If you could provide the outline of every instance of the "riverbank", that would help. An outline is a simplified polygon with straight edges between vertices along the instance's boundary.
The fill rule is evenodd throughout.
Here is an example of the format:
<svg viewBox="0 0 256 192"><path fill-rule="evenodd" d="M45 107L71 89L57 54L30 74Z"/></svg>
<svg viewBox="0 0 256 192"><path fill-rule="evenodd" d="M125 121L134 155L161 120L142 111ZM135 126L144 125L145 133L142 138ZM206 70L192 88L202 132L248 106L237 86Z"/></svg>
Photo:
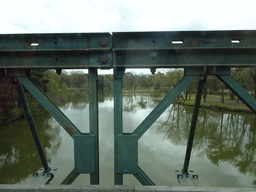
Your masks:
<svg viewBox="0 0 256 192"><path fill-rule="evenodd" d="M231 100L229 95L225 95L224 98L224 103L221 102L220 95L214 95L208 94L208 95L205 103L203 97L201 100L200 107L203 108L214 110L220 110L232 112L246 113L250 113L253 114L253 113L240 99L239 102L237 98ZM172 103L175 104L184 105L188 106L193 107L195 103L195 97L196 95L195 94L191 96L190 100L185 100L185 101L181 99L177 99ZM162 93L164 92L159 93L158 91L154 90L138 90L134 91L128 90L123 90L123 94L134 93L148 93L153 94L157 93L159 97L160 94L162 96L160 97L165 97L166 94Z"/></svg>
<svg viewBox="0 0 256 192"><path fill-rule="evenodd" d="M206 102L204 102L203 98L202 98L200 106L202 108L207 108L213 110L219 110L235 112L249 113L253 113L241 100L237 101L237 98L232 100L231 100L229 96L225 96L224 99L224 103L225 104L221 103L220 96L218 95L208 95L206 99ZM173 103L176 104L184 105L193 107L195 103L195 95L193 95L190 100L186 100L186 101L176 99Z"/></svg>

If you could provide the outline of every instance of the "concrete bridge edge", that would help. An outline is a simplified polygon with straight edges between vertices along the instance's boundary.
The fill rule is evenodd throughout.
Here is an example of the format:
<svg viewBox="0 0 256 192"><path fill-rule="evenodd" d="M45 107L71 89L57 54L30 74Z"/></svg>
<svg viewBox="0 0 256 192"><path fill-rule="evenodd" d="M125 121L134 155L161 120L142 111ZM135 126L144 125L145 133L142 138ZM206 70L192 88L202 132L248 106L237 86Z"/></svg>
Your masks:
<svg viewBox="0 0 256 192"><path fill-rule="evenodd" d="M57 186L43 185L36 186L22 185L11 185L3 184L1 185L0 186L0 191L3 192L23 192L27 191L32 192L66 192L107 192L115 191L126 192L147 192L145 191L154 192L256 192L256 188L233 188L213 187L181 187L177 186L173 187L163 186L112 186L97 186L99 185L92 186L94 185L86 186L79 186L61 185Z"/></svg>

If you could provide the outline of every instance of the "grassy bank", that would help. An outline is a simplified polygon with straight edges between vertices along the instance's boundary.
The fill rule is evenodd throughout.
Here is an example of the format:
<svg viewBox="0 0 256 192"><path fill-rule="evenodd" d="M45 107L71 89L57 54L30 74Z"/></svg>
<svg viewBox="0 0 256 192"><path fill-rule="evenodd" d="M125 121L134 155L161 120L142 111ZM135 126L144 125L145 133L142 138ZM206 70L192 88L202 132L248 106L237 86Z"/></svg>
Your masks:
<svg viewBox="0 0 256 192"><path fill-rule="evenodd" d="M225 96L224 99L224 103L223 105L221 101L219 95L208 95L206 99L206 102L204 102L203 97L201 101L200 107L205 108L207 108L215 110L223 110L237 112L253 113L240 99L238 104L237 99L231 100L229 96ZM194 106L195 100L195 95L193 95L190 100L186 100L184 103L182 100L175 99L174 104L178 104L190 106Z"/></svg>
<svg viewBox="0 0 256 192"><path fill-rule="evenodd" d="M232 100L231 100L229 95L225 95L224 98L224 103L221 102L220 95L214 95L208 94L207 98L205 103L203 97L201 101L200 107L215 110L222 110L235 112L252 113L253 113L240 99L238 103L237 101L239 100L236 98ZM186 100L185 102L181 99L177 99L172 103L177 104L184 105L193 107L195 103L195 99L196 95L195 94L191 96L190 100ZM128 90L123 90L123 93L151 93L149 94L158 93L159 95L159 92L151 89L147 90L138 90L134 91ZM163 97L167 94L161 92L161 96Z"/></svg>
<svg viewBox="0 0 256 192"><path fill-rule="evenodd" d="M125 93L149 93L158 92L156 90L150 89L145 89L131 90L127 90L123 89L122 92Z"/></svg>

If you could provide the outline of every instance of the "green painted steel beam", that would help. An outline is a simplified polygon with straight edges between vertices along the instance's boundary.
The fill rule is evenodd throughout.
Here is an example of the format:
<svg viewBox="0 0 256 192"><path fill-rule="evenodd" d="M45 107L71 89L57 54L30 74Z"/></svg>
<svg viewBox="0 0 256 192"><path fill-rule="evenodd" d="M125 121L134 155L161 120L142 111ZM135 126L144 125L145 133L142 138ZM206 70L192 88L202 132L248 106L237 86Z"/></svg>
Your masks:
<svg viewBox="0 0 256 192"><path fill-rule="evenodd" d="M112 36L108 33L66 33L61 34L55 33L57 34L20 34L0 35L0 67L3 68L81 68L81 69L90 67L109 68L112 66L112 55L111 51L112 47Z"/></svg>
<svg viewBox="0 0 256 192"><path fill-rule="evenodd" d="M63 180L61 184L67 184L65 185L72 184L75 179L80 175L80 173L76 173L75 169L73 169L67 177Z"/></svg>
<svg viewBox="0 0 256 192"><path fill-rule="evenodd" d="M196 76L192 75L193 76L184 76L180 81L166 96L153 110L143 121L134 131L133 134L137 134L139 139L149 128L158 118L169 106L182 92L193 80Z"/></svg>
<svg viewBox="0 0 256 192"><path fill-rule="evenodd" d="M81 132L79 130L65 115L51 100L42 90L30 81L31 80L24 76L17 76L18 81L22 83L26 88L41 104L53 117L66 131L72 138L74 135L75 134L81 134Z"/></svg>
<svg viewBox="0 0 256 192"><path fill-rule="evenodd" d="M228 31L184 31L150 32L113 32L113 50L138 50L149 49L154 50L163 49L161 50L168 49L174 50L187 49L206 49L235 48L255 48L256 44L256 30L240 30L236 31L232 30Z"/></svg>
<svg viewBox="0 0 256 192"><path fill-rule="evenodd" d="M90 131L90 135L93 136L93 144L90 145L90 149L91 147L93 151L94 149L94 159L92 167L94 168L94 172L90 174L91 185L92 184L99 184L99 131L98 112L98 82L97 77L98 79L97 69L95 68L89 68L89 109Z"/></svg>
<svg viewBox="0 0 256 192"><path fill-rule="evenodd" d="M229 89L235 93L237 97L243 101L245 105L249 108L256 114L256 100L253 96L249 94L247 90L236 81L232 76L228 75L216 75Z"/></svg>
<svg viewBox="0 0 256 192"><path fill-rule="evenodd" d="M35 52L42 51L70 51L74 50L85 51L104 50L108 50L112 48L112 37L110 33L44 33L40 34L0 34L0 51L3 52L30 51Z"/></svg>
<svg viewBox="0 0 256 192"><path fill-rule="evenodd" d="M123 118L122 99L122 80L124 75L125 69L126 68L115 68L114 71L114 184L117 185L123 185L123 175L122 173L118 173L118 138L118 134L122 134L123 132Z"/></svg>
<svg viewBox="0 0 256 192"><path fill-rule="evenodd" d="M205 49L201 48L199 49L190 49L168 50L140 50L126 51L128 50L120 51L115 51L116 53L115 63L114 67L139 68L161 67L168 68L177 67L184 68L182 67L205 66L224 66L241 67L256 66L256 49L248 49L250 48L242 49L229 48L225 49Z"/></svg>
<svg viewBox="0 0 256 192"><path fill-rule="evenodd" d="M95 163L96 159L95 141L94 135L90 134L76 134L73 136L74 140L74 147L75 159L74 157L75 163L75 167L74 171L75 173L84 174L94 174L95 176L96 168ZM91 181L91 184L99 184L94 182L92 183Z"/></svg>
<svg viewBox="0 0 256 192"><path fill-rule="evenodd" d="M115 68L114 73L114 135L121 134L123 133L123 120L122 99L122 81L125 70L125 68Z"/></svg>
<svg viewBox="0 0 256 192"><path fill-rule="evenodd" d="M113 33L113 50L115 51L116 59L115 57L114 67L138 68L145 67L173 67L206 66L226 65L234 67L237 66L251 66L256 65L256 31L246 30L248 31L184 31L162 32L121 32Z"/></svg>
<svg viewBox="0 0 256 192"><path fill-rule="evenodd" d="M242 30L240 31L182 31L160 32L119 32L111 34L107 33L100 33L40 34L10 34L0 35L0 68L64 68L83 69L92 67L101 68L113 68L117 67L134 68L159 67L177 67L200 66L217 66L219 65L233 67L244 67L256 65L256 30Z"/></svg>
<svg viewBox="0 0 256 192"><path fill-rule="evenodd" d="M71 50L69 51L35 51L13 52L0 52L0 68L42 68L53 69L57 68L68 69L83 69L91 67L103 68L110 68L112 65L112 52L94 51L89 51Z"/></svg>
<svg viewBox="0 0 256 192"><path fill-rule="evenodd" d="M138 168L138 174L133 174L136 178L142 185L149 186L155 186L154 182L149 178L143 170L139 167Z"/></svg>
<svg viewBox="0 0 256 192"><path fill-rule="evenodd" d="M198 88L197 89L196 99L193 111L193 114L191 122L189 138L188 139L186 152L183 169L182 170L183 173L188 174L188 170L190 159L192 149L194 138L196 128L198 117L199 110L201 101L201 98L203 91L207 78L207 76L199 76Z"/></svg>
<svg viewBox="0 0 256 192"><path fill-rule="evenodd" d="M116 144L115 152L117 155L116 160L117 158L117 163L116 170L118 174L138 174L138 139L137 135L133 134L120 134L116 135L116 140L117 146Z"/></svg>

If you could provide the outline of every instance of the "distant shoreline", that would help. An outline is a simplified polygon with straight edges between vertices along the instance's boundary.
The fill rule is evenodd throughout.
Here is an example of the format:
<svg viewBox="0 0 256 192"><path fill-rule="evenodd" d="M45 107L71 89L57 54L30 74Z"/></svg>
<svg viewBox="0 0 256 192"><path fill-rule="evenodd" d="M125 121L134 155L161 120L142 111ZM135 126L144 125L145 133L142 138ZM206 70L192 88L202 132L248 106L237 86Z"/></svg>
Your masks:
<svg viewBox="0 0 256 192"><path fill-rule="evenodd" d="M225 111L243 113L247 113L254 114L241 100L237 105L237 99L230 100L229 96L225 95L225 99L224 104L221 103L219 95L215 95L209 94L208 95L206 99L206 102L203 101L203 98L199 107L212 110L221 110ZM195 94L193 94L190 100L185 100L185 102L181 100L176 99L173 103L174 104L182 105L186 106L193 107L195 102ZM152 93L157 92L154 90L139 90L133 91L127 90L123 90L123 93Z"/></svg>
<svg viewBox="0 0 256 192"><path fill-rule="evenodd" d="M223 106L213 105L206 106L201 104L200 107L201 108L213 110L221 110L231 112L243 113L247 113L254 114L250 109L239 109L228 107ZM173 104L180 105L188 106L190 107L194 107L194 105L183 103L175 101L174 103L173 101Z"/></svg>

